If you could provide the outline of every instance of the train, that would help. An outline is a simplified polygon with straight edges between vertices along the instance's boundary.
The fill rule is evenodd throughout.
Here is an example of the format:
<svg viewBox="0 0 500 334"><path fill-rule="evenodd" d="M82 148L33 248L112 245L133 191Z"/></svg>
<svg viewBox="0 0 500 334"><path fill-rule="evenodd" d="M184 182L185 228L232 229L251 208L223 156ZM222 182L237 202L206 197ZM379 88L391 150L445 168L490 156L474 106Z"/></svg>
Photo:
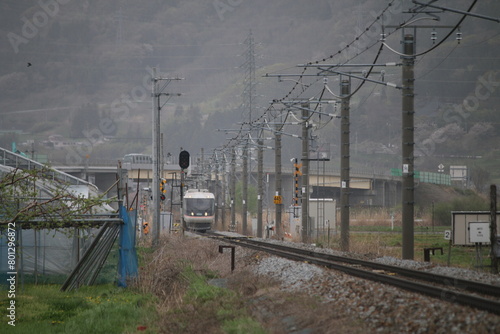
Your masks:
<svg viewBox="0 0 500 334"><path fill-rule="evenodd" d="M149 155L133 153L132 153L130 154L126 154L123 159L124 164L125 163L138 164L153 164L152 157Z"/></svg>
<svg viewBox="0 0 500 334"><path fill-rule="evenodd" d="M183 218L184 228L187 230L202 232L210 230L214 224L215 216L215 195L206 189L188 189L185 194L183 200Z"/></svg>

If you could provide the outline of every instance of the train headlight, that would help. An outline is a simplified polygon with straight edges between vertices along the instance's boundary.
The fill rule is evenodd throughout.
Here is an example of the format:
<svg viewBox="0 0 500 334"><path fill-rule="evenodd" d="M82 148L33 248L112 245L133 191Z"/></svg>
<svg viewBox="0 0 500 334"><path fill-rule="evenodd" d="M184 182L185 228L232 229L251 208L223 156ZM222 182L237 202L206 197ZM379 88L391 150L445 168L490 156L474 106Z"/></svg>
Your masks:
<svg viewBox="0 0 500 334"><path fill-rule="evenodd" d="M208 215L206 211L205 214L206 217Z"/></svg>
<svg viewBox="0 0 500 334"><path fill-rule="evenodd" d="M192 213L189 215L194 216L194 212L190 212Z"/></svg>

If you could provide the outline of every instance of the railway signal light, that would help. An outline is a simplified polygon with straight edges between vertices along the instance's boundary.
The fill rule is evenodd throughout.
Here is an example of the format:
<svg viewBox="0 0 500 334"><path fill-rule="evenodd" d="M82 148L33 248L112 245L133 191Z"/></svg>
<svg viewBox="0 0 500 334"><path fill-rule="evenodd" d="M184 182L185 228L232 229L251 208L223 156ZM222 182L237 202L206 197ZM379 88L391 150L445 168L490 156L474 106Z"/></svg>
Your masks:
<svg viewBox="0 0 500 334"><path fill-rule="evenodd" d="M167 192L166 187L166 182L168 182L164 179L161 179L159 186L160 186L160 200L164 201L166 198L165 193Z"/></svg>
<svg viewBox="0 0 500 334"><path fill-rule="evenodd" d="M189 167L190 163L190 153L184 150L180 152L179 157L179 165L181 169L186 169Z"/></svg>
<svg viewBox="0 0 500 334"><path fill-rule="evenodd" d="M294 181L295 186L294 201L294 206L298 206L299 204L299 176L303 175L302 174L301 170L300 170L302 166L302 163L298 163L296 157L294 160L294 168L295 166L294 173Z"/></svg>

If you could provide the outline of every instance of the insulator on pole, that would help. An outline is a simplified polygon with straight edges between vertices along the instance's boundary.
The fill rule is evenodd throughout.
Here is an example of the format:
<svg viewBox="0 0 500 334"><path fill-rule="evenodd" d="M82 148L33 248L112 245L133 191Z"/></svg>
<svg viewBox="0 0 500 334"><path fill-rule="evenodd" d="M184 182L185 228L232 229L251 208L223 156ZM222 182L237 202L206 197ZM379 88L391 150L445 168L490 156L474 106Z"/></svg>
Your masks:
<svg viewBox="0 0 500 334"><path fill-rule="evenodd" d="M434 29L431 33L431 39L433 43L434 45L437 39L437 33Z"/></svg>
<svg viewBox="0 0 500 334"><path fill-rule="evenodd" d="M458 28L458 30L456 34L456 39L458 43L459 45L462 39L462 34L460 30L460 28Z"/></svg>

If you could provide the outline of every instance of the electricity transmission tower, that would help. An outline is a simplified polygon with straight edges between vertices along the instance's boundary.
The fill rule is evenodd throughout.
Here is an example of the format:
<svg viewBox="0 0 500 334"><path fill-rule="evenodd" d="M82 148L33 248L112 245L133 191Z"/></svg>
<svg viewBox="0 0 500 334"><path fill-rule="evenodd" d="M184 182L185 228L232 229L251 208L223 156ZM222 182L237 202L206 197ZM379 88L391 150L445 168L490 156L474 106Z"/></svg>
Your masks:
<svg viewBox="0 0 500 334"><path fill-rule="evenodd" d="M253 120L252 118L255 106L256 92L255 67L256 69L255 60L255 43L251 29L244 43L247 47L245 55L245 62L242 66L245 74L244 83L244 88L242 96L243 98L243 111L244 115L243 119L248 122L249 126L251 125ZM249 169L248 158L249 153L248 148L248 135L245 139L243 155L243 166L242 189L242 222L243 234L248 234L247 228L248 194L248 173Z"/></svg>

